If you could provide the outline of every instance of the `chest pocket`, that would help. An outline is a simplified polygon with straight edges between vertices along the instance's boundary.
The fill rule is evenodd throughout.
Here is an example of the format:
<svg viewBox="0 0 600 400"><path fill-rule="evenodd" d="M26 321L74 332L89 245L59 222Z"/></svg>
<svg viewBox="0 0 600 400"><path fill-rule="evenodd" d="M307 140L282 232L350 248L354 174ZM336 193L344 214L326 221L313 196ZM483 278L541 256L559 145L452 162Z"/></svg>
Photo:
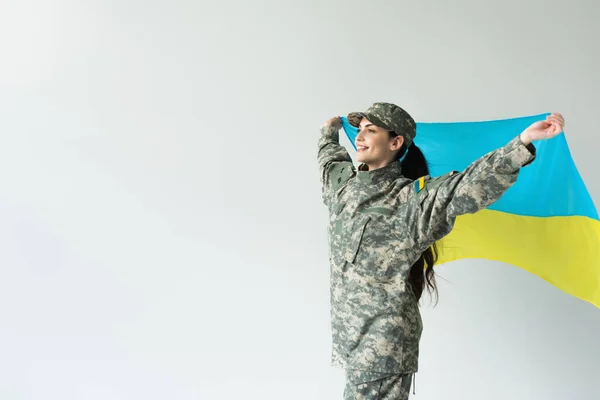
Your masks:
<svg viewBox="0 0 600 400"><path fill-rule="evenodd" d="M344 238L343 251L343 255L345 260L350 263L354 262L363 241L365 229L371 218L369 215L359 214L357 218L353 219L348 226L341 227L344 231L341 233Z"/></svg>
<svg viewBox="0 0 600 400"><path fill-rule="evenodd" d="M346 261L353 264L361 247L369 244L365 242L365 232L368 225L374 223L373 218L379 219L391 216L393 212L391 209L382 207L374 207L360 210L357 217L353 219L349 226L341 226L336 227L338 231L345 239L343 256Z"/></svg>

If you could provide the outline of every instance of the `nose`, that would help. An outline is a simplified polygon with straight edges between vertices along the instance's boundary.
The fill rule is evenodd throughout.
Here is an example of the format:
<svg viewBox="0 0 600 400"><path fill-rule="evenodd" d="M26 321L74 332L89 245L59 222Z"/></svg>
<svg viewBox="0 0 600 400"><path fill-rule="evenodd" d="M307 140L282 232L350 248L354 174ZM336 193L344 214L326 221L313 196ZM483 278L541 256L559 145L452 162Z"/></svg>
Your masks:
<svg viewBox="0 0 600 400"><path fill-rule="evenodd" d="M364 130L361 130L359 127L358 135L357 133L356 139L357 143L359 141L364 141Z"/></svg>

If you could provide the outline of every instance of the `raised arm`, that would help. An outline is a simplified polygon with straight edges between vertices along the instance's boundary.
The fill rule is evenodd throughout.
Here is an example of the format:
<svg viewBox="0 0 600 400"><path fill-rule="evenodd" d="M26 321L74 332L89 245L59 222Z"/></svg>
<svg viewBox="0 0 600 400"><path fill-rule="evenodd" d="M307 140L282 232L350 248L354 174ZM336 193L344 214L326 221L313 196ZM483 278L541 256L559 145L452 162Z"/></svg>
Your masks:
<svg viewBox="0 0 600 400"><path fill-rule="evenodd" d="M533 124L503 147L487 154L475 161L463 173L451 172L439 178L418 180L413 187L419 207L420 212L415 221L420 244L428 245L442 238L452 230L456 217L461 215L474 213L487 207L499 199L517 180L520 170L534 161L536 154L532 141L551 138L561 133L565 121L560 114L552 114L543 121L539 121Z"/></svg>
<svg viewBox="0 0 600 400"><path fill-rule="evenodd" d="M339 116L331 119L321 126L320 135L318 142L318 161L321 180L323 201L327 206L331 205L336 193L355 173L355 169L350 156L345 148L339 144L339 131L341 128L341 122Z"/></svg>

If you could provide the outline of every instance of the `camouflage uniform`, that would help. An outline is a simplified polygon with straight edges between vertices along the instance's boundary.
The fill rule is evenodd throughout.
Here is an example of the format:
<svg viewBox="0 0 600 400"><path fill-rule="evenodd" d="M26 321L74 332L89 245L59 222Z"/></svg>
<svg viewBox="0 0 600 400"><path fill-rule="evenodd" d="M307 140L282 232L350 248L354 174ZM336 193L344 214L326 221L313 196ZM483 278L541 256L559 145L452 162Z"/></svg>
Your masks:
<svg viewBox="0 0 600 400"><path fill-rule="evenodd" d="M344 392L344 400L401 400L408 399L410 393L412 374L382 374L369 371L361 371L347 370L346 375L346 386Z"/></svg>
<svg viewBox="0 0 600 400"><path fill-rule="evenodd" d="M418 369L419 343L422 331L422 323L418 303L408 283L410 269L424 251L451 231L457 216L478 211L495 202L516 180L520 169L535 160L535 148L531 145L524 145L518 136L503 147L487 154L474 162L462 173L453 171L436 178L425 177L421 182L408 179L402 175L400 162L393 162L384 167L368 172L363 164L356 170L347 151L339 143L339 130L323 125L318 145L318 162L320 168L323 200L329 211L328 237L329 243L332 345L331 364L348 370L346 394L359 389L356 385L383 385L388 379L409 379ZM362 115L377 125L402 135L409 144L416 135L415 123L405 111L395 105L376 103L365 113L350 114L348 118L357 122Z"/></svg>

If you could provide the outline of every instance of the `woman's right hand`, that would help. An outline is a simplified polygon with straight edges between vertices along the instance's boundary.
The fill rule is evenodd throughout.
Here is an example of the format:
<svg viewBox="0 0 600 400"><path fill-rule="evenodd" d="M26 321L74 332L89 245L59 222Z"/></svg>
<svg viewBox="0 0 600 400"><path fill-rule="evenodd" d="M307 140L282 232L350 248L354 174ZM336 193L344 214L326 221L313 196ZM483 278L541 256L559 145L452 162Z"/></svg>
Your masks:
<svg viewBox="0 0 600 400"><path fill-rule="evenodd" d="M330 126L338 130L341 129L342 125L341 122L341 118L338 116L337 116L330 119L323 124L323 126Z"/></svg>

